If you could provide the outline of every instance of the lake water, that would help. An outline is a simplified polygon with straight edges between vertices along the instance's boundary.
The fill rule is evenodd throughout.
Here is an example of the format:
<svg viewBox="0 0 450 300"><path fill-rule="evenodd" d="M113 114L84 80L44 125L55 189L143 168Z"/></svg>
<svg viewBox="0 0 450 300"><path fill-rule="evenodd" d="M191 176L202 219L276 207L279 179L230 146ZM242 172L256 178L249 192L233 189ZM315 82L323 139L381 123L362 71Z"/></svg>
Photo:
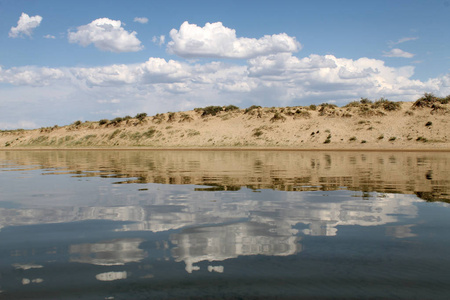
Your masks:
<svg viewBox="0 0 450 300"><path fill-rule="evenodd" d="M450 153L250 151L0 151L0 299L331 299L450 299Z"/></svg>

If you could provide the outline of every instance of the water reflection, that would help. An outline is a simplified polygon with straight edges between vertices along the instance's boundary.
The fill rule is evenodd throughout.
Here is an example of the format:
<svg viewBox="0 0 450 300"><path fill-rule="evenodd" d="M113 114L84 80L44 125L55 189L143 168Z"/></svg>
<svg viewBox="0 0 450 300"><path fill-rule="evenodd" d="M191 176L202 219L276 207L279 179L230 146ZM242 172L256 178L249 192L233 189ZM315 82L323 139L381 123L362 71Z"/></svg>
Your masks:
<svg viewBox="0 0 450 300"><path fill-rule="evenodd" d="M94 177L124 179L114 181L118 183L148 183L205 185L213 186L202 190L216 191L221 190L237 190L243 186L254 189L271 189L288 191L335 190L344 187L353 190L368 192L375 191L379 192L413 194L427 198L423 200L449 201L450 197L449 185L450 153L400 152L319 152L277 151L9 151L0 151L0 167L4 170L43 170L45 175L60 174L69 174L78 178Z"/></svg>
<svg viewBox="0 0 450 300"><path fill-rule="evenodd" d="M60 151L0 152L0 239L7 242L0 246L0 269L9 270L1 276L16 280L0 290L11 290L15 286L46 286L58 281L56 271L62 266L79 270L74 276L81 283L91 280L101 283L135 280L156 280L180 276L175 270L182 265L183 274L192 278L199 274L211 276L224 276L233 271L231 262L254 258L257 264L265 264L257 257L269 257L280 260L311 255L307 250L316 239L322 238L331 241L349 238L349 232L354 235L351 246L364 239L368 228L385 244L416 241L427 237L421 222L432 222L434 214L420 215L420 205L425 201L437 201L446 210L450 187L450 154L445 153L303 152L244 152L116 151ZM314 248L319 253L323 252L329 257L345 251L333 248ZM416 251L395 245L403 251ZM375 248L380 246L374 242L370 247Z"/></svg>
<svg viewBox="0 0 450 300"><path fill-rule="evenodd" d="M146 254L139 246L143 241L142 239L119 239L117 240L107 241L96 243L81 244L71 245L69 248L69 252L71 256L70 261L73 262L86 263L96 265L111 266L118 265L122 265L133 262L138 262L145 258Z"/></svg>

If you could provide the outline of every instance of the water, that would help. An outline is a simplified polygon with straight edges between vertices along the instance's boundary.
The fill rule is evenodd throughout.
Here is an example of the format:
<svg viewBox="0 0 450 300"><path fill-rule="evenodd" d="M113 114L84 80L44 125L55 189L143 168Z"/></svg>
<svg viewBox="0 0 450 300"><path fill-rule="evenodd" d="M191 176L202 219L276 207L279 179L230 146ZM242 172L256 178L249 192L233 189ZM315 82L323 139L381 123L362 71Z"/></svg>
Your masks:
<svg viewBox="0 0 450 300"><path fill-rule="evenodd" d="M0 299L337 299L448 299L450 291L450 153L243 151L0 151Z"/></svg>

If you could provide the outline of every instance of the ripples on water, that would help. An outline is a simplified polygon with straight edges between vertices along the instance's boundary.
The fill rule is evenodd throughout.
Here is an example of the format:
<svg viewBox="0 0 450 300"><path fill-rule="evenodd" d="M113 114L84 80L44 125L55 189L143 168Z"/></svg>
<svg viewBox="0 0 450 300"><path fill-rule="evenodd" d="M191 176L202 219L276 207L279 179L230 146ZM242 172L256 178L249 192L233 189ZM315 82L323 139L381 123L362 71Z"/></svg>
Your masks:
<svg viewBox="0 0 450 300"><path fill-rule="evenodd" d="M212 298L225 299L258 298L363 298L446 299L450 292L448 285L450 261L447 254L450 247L450 153L241 151L0 151L0 299L148 299Z"/></svg>

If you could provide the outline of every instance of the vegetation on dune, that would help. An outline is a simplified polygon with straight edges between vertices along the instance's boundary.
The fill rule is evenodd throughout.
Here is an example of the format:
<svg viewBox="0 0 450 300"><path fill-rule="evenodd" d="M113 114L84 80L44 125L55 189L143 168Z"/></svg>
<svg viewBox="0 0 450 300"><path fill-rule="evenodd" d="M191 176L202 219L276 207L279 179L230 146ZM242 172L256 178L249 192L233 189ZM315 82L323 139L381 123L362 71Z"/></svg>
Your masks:
<svg viewBox="0 0 450 300"><path fill-rule="evenodd" d="M376 100L362 98L340 107L332 103L313 104L306 106L278 107L263 107L255 105L242 109L235 105L217 106L207 106L203 108L195 108L193 112L170 112L157 114L149 117L145 111L134 116L116 117L110 120L105 118L95 122L77 120L69 125L61 127L57 126L43 127L35 131L15 130L0 130L0 136L12 136L2 142L2 147L33 146L55 146L66 147L130 145L134 146L163 144L175 137L190 141L207 137L208 125L197 127L197 122L210 122L214 116L216 121L226 121L231 119L244 117L244 123L258 117L262 126L253 129L241 140L230 142L230 145L250 145L242 140L250 136L257 144L268 143L275 145L302 143L306 138L315 143L331 144L350 143L371 144L371 142L397 144L409 141L429 144L446 140L437 136L440 126L438 119L426 120L423 113L446 115L450 112L450 96L438 97L430 93L426 93L406 108L404 104L383 98ZM402 110L402 106L404 111L399 114L412 121L416 118L422 118L414 132L402 135L399 131L396 136L384 136L388 131L380 125L383 117ZM355 118L355 121L337 121L341 122L349 122L355 131L344 135L333 133L333 140L329 128L324 136L317 129L325 129L316 126L318 117L327 118ZM293 137L278 140L277 132L283 129L287 120L296 120L296 132ZM214 137L214 145L235 138L232 134L230 136ZM372 136L365 136L357 132L361 130ZM54 135L68 132L63 138ZM309 136L311 126L314 131ZM186 123L177 126L176 123Z"/></svg>

